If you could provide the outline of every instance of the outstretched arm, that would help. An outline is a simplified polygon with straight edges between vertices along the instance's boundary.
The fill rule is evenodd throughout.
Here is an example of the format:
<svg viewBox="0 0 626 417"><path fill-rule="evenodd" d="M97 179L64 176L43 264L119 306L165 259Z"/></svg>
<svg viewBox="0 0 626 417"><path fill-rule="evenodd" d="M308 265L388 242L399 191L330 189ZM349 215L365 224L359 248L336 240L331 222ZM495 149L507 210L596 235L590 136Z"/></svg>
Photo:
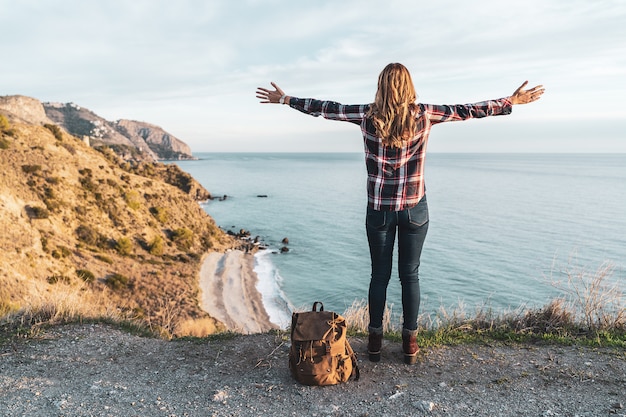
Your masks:
<svg viewBox="0 0 626 417"><path fill-rule="evenodd" d="M512 110L513 105L530 103L539 99L545 91L542 85L538 85L529 89L524 89L528 83L526 80L521 86L517 88L511 96L496 100L490 100L478 103L459 105L438 105L420 104L425 110L428 115L429 120L433 123L464 120L489 116L510 114Z"/></svg>
<svg viewBox="0 0 626 417"><path fill-rule="evenodd" d="M346 105L332 101L324 101L311 98L300 98L286 95L273 81L271 83L275 90L268 89L261 87L257 87L256 96L259 99L261 104L274 103L286 104L292 108L315 117L321 116L326 119L341 121L345 121L357 124L361 123L369 105Z"/></svg>
<svg viewBox="0 0 626 417"><path fill-rule="evenodd" d="M290 97L286 95L274 82L271 82L271 85L276 89L272 91L262 87L258 87L256 91L256 97L260 99L262 104L273 103L290 104Z"/></svg>
<svg viewBox="0 0 626 417"><path fill-rule="evenodd" d="M539 85L526 90L523 88L529 83L526 81L519 87L515 91L510 97L511 104L515 105L518 104L525 104L533 102L539 99L545 90L542 85Z"/></svg>

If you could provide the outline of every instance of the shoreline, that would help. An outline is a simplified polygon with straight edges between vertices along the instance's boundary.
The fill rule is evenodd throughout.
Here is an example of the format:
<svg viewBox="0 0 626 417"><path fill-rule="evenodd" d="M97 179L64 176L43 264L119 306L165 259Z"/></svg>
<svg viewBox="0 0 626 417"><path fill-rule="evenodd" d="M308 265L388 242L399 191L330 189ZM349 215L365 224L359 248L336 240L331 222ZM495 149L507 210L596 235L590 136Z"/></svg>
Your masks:
<svg viewBox="0 0 626 417"><path fill-rule="evenodd" d="M254 255L240 250L231 250L224 253L212 252L208 253L203 260L199 276L199 285L201 290L200 307L212 317L223 323L228 330L245 334L262 333L280 327L272 322L263 303L262 294L257 290L258 276L254 270L255 264Z"/></svg>

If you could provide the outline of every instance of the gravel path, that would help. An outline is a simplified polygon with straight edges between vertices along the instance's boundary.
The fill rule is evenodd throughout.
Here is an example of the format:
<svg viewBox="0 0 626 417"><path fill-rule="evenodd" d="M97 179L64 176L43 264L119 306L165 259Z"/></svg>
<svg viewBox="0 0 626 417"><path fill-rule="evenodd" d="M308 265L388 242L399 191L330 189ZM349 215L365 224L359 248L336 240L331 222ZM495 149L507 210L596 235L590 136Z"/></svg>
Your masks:
<svg viewBox="0 0 626 417"><path fill-rule="evenodd" d="M330 387L308 387L300 385L291 378L287 365L288 339L285 334L271 333L243 336L207 341L165 341L132 335L107 325L86 324L53 327L36 338L0 345L0 415L37 417L66 416L431 416L626 416L626 354L625 350L553 346L480 346L446 347L424 350L415 366L403 365L399 344L385 340L382 361L375 365L367 360L365 340L351 337L351 344L360 356L361 380Z"/></svg>

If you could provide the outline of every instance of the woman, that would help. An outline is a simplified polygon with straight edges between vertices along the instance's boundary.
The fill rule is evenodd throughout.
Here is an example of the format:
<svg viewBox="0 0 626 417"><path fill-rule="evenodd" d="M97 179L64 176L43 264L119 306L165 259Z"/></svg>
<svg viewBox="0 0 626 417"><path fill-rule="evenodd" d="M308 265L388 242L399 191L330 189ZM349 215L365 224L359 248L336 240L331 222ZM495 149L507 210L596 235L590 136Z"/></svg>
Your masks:
<svg viewBox="0 0 626 417"><path fill-rule="evenodd" d="M449 121L457 121L511 113L513 105L530 103L540 98L544 91L542 85L525 90L526 81L509 97L467 105L435 105L416 103L417 96L409 71L402 64L392 63L385 67L378 77L378 89L373 104L345 105L334 102L288 96L272 81L273 90L258 87L255 95L264 103L281 103L311 115L358 124L361 128L365 147L365 156L368 178L367 183L368 201L366 227L371 259L371 276L368 299L370 316L368 350L370 360L376 362L380 360L383 335L383 316L386 300L386 293L392 270L392 256L396 232L398 236L398 270L402 289L403 329L402 333L404 361L414 365L419 348L416 341L420 293L418 273L421 253L428 227L428 211L424 181L424 165L427 141L432 125Z"/></svg>

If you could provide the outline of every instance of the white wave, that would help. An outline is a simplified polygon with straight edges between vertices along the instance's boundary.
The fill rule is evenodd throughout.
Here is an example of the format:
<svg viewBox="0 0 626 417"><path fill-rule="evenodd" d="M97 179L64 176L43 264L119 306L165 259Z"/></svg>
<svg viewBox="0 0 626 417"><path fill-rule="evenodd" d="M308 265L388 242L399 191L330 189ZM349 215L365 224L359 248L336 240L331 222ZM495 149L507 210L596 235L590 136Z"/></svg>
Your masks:
<svg viewBox="0 0 626 417"><path fill-rule="evenodd" d="M282 279L277 269L271 260L271 250L261 250L254 254L255 262L254 270L258 278L256 286L262 297L264 307L269 316L271 322L277 325L282 329L289 328L291 321L291 316L293 309L291 305L280 286Z"/></svg>

